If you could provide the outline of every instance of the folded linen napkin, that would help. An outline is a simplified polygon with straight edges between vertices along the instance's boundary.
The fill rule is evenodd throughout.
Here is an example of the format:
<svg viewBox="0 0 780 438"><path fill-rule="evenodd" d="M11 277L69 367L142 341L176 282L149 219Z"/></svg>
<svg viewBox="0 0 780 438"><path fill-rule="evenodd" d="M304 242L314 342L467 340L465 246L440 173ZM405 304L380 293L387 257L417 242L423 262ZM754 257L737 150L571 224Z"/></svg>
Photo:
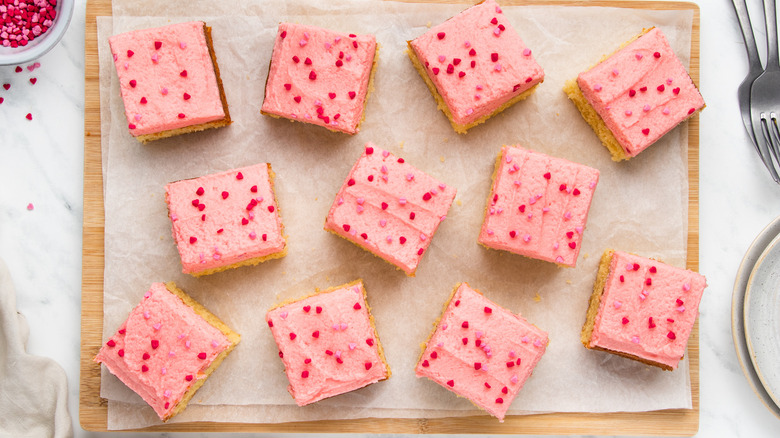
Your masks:
<svg viewBox="0 0 780 438"><path fill-rule="evenodd" d="M10 275L4 262L0 259L0 437L73 437L72 421L67 406L67 377L61 366L51 359L27 354L25 348L29 333L29 328L23 315L17 312L15 293Z"/></svg>

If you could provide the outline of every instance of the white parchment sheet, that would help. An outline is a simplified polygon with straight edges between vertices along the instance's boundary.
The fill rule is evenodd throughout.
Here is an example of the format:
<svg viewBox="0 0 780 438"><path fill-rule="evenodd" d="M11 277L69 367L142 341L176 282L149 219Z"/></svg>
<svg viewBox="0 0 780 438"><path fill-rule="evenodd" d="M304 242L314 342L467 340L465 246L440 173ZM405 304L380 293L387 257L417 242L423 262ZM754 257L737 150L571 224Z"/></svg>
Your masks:
<svg viewBox="0 0 780 438"><path fill-rule="evenodd" d="M543 6L507 6L502 9L545 70L545 80L531 97L461 136L454 132L405 54L406 42L467 6L336 0L324 6L294 2L230 2L230 7L205 1L167 2L114 0L114 17L99 19L106 226L104 338L110 337L153 282L172 280L243 336L240 344L195 396L188 409L171 421L285 422L328 418L456 416L482 414L474 406L426 379L416 379L413 369L423 343L455 284L464 280L495 302L523 316L550 334L549 348L508 413L641 411L692 407L687 359L672 373L608 354L586 350L580 343L580 332L600 255L609 247L662 259L676 266L685 266L687 222L687 127L683 124L630 162L615 163L562 91L564 83L649 26L661 27L686 65L690 57L692 11L653 11L619 8ZM129 136L106 38L115 33L196 19L208 22L234 124L225 128L142 144ZM389 380L299 409L294 403L275 346L263 314L275 303L363 277L379 334L393 375ZM568 268L478 246L477 240L496 156L502 144L515 144L594 167L601 171L576 268ZM285 258L199 278L182 274L167 215L163 187L168 182L268 161L276 173L276 191L290 249ZM459 190L455 201L413 278L350 243L322 230L326 215L340 185L368 140L406 159L410 164ZM259 113L276 28L279 21L300 22L346 32L375 34L381 46L373 93L368 100L365 120L355 137L317 127L263 116ZM103 368L101 396L109 399L109 428L122 429L160 423L150 408Z"/></svg>

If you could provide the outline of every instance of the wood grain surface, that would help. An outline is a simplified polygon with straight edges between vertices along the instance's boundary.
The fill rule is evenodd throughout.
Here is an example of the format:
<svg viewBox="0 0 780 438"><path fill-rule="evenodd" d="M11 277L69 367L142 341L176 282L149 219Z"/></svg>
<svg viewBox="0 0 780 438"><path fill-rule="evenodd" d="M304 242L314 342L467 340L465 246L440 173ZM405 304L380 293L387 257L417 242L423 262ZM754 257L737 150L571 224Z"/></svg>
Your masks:
<svg viewBox="0 0 780 438"><path fill-rule="evenodd" d="M697 321L688 344L693 408L634 413L557 413L507 417L503 424L488 416L429 419L369 419L318 421L273 424L202 422L168 424L142 429L146 431L265 432L378 433L409 433L554 434L690 436L699 430L699 334ZM81 426L88 431L107 431L108 402L100 397L100 365L91 361L101 347L103 327L104 229L104 215L100 120L99 68L96 17L112 15L111 0L88 0L86 10L85 55L85 115L83 253L79 414ZM502 0L503 5L601 6L661 10L692 10L694 14L691 47L690 74L695 83L699 84L700 16L698 5L692 3L630 0ZM689 197L687 257L687 268L698 271L699 261L699 115L689 120L688 143Z"/></svg>

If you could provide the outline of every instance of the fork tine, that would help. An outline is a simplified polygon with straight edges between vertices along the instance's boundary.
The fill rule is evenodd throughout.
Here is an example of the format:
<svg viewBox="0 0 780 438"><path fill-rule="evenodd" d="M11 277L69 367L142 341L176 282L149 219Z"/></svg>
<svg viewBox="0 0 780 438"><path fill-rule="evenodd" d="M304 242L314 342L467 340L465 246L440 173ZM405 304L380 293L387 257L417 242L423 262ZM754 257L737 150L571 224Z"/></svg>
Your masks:
<svg viewBox="0 0 780 438"><path fill-rule="evenodd" d="M777 114L774 112L770 112L770 116L769 120L770 130L772 134L772 139L770 151L779 168L780 166L780 129L777 122Z"/></svg>
<svg viewBox="0 0 780 438"><path fill-rule="evenodd" d="M772 161L772 155L769 151L772 147L767 124L763 112L759 113L753 111L752 114L753 130L760 157L772 178L776 183L780 184L780 177ZM751 107L753 104L751 94Z"/></svg>

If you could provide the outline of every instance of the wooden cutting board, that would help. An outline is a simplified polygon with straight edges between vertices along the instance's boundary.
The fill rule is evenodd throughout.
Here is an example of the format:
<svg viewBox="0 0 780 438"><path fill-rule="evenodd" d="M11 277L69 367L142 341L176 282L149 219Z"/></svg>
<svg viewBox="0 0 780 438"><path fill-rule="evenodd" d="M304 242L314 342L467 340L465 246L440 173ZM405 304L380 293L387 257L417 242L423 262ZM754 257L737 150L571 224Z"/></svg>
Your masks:
<svg viewBox="0 0 780 438"><path fill-rule="evenodd" d="M142 429L147 431L263 432L382 433L576 434L599 435L695 435L699 426L699 338L697 321L688 344L693 408L634 413L556 413L522 416L508 416L503 424L488 416L429 419L369 419L318 421L272 424L256 424L201 422L169 424ZM107 431L108 402L100 397L101 374L99 365L91 361L101 347L103 328L104 222L103 182L101 148L99 78L99 69L96 16L112 16L111 0L88 0L86 9L85 78L84 206L80 384L79 413L81 427L91 431ZM662 10L690 10L694 13L691 46L690 74L695 83L699 83L700 14L698 6L694 3L627 0L503 0L502 4L573 6L600 6ZM689 121L688 140L689 200L688 220L687 269L698 271L699 259L699 119L697 115Z"/></svg>

